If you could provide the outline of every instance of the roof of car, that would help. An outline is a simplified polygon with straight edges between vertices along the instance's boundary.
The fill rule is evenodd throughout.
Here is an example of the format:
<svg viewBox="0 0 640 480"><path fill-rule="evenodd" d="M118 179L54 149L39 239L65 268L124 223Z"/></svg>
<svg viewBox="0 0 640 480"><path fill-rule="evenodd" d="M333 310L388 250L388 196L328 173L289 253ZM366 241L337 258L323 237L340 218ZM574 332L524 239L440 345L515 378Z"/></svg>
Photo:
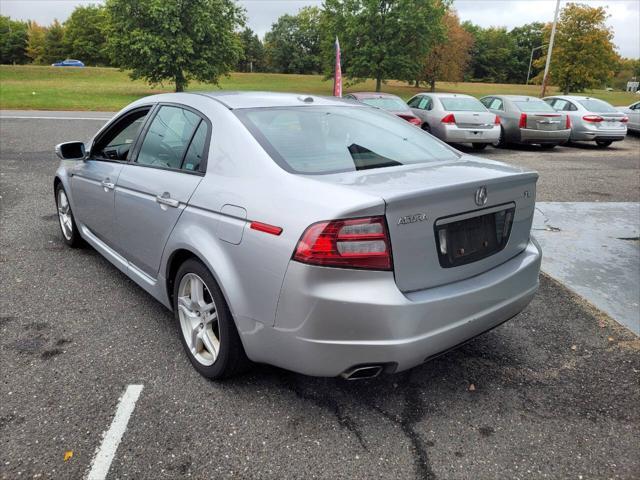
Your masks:
<svg viewBox="0 0 640 480"><path fill-rule="evenodd" d="M521 95L505 94L497 94L493 95L488 95L483 98L490 97L496 97L510 100L515 101L522 101L541 100L541 99L537 97Z"/></svg>
<svg viewBox="0 0 640 480"><path fill-rule="evenodd" d="M593 97L584 96L572 95L552 95L544 98L558 98L562 99L578 101L580 100L593 99Z"/></svg>
<svg viewBox="0 0 640 480"><path fill-rule="evenodd" d="M420 95L428 95L434 97L440 98L447 97L453 97L472 98L476 98L471 95L458 93L436 92L420 92L415 95L415 96Z"/></svg>
<svg viewBox="0 0 640 480"><path fill-rule="evenodd" d="M354 106L353 102L348 102L339 98L295 93L251 92L228 91L220 90L222 91L204 92L192 92L195 94L206 96L211 98L221 103L230 109L270 107L301 106L343 106L347 105Z"/></svg>
<svg viewBox="0 0 640 480"><path fill-rule="evenodd" d="M392 94L381 92L350 92L344 95L349 95L353 96L357 99L376 98L398 98L398 96Z"/></svg>

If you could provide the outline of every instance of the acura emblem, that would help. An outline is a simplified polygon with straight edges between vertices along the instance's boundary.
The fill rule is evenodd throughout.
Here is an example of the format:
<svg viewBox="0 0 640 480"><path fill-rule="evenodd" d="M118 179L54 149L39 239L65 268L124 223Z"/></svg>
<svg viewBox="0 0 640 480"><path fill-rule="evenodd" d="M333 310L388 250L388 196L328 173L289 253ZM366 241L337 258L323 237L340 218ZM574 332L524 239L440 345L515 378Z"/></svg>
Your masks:
<svg viewBox="0 0 640 480"><path fill-rule="evenodd" d="M475 202L477 206L484 206L487 202L487 190L486 186L481 186L483 187L478 188L475 194Z"/></svg>

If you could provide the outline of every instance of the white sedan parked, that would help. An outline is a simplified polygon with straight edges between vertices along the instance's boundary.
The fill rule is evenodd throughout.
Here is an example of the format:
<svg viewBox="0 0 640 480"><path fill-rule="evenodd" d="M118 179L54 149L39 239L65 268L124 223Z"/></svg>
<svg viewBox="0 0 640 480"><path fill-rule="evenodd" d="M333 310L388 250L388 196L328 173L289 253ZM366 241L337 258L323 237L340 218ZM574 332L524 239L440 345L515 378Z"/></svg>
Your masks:
<svg viewBox="0 0 640 480"><path fill-rule="evenodd" d="M618 110L623 113L626 114L629 120L628 121L627 127L629 131L640 132L640 100L626 107L618 107Z"/></svg>

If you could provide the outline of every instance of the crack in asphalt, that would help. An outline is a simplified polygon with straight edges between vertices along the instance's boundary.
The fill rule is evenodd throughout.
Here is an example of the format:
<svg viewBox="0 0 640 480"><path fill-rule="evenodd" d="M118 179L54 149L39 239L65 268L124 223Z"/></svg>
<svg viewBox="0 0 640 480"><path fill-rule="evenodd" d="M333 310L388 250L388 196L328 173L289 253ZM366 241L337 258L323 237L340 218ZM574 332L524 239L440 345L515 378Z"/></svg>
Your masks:
<svg viewBox="0 0 640 480"><path fill-rule="evenodd" d="M403 410L399 415L385 410L368 398L376 398L366 394L361 394L343 384L337 384L339 391L366 408L378 413L399 427L411 444L416 472L416 478L420 480L436 480L436 476L432 469L427 449L433 443L424 441L415 427L424 417L427 412L427 407L421 396L421 389L420 385L411 381L411 371L400 375L404 401ZM340 425L355 436L364 450L369 451L366 440L356 421L346 413L340 404L332 397L304 386L296 374L286 374L282 381L286 388L292 392L300 399L311 402L334 415ZM331 388L323 391L332 392Z"/></svg>
<svg viewBox="0 0 640 480"><path fill-rule="evenodd" d="M282 380L285 387L296 395L300 399L313 402L315 405L328 411L334 415L341 426L354 435L364 450L368 452L368 447L362 433L357 424L350 416L345 413L343 409L337 401L328 395L322 394L315 391L308 391L299 381L295 374L288 374Z"/></svg>

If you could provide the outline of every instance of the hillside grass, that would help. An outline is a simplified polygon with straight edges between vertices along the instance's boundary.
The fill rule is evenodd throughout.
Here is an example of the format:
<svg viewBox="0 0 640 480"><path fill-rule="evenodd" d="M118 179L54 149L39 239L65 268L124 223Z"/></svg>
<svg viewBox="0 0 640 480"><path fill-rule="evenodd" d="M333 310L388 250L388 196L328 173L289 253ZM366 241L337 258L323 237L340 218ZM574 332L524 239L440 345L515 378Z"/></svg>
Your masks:
<svg viewBox="0 0 640 480"><path fill-rule="evenodd" d="M113 68L63 68L36 66L11 66L1 65L0 70L0 109L75 110L114 111L141 97L157 93L173 91L173 86L169 84L151 87L142 81L132 81L126 73ZM332 95L332 80L326 81L320 75L299 75L248 73L234 73L220 81L220 86L193 81L189 86L188 91L216 90L220 88L230 90L253 90L276 91L328 95ZM437 91L469 94L478 97L495 93L539 95L541 86L527 85L476 83L458 83L438 82ZM617 105L627 105L637 100L637 95L625 92L607 92L603 90L595 90L584 93ZM399 95L406 100L418 92L427 91L426 87L416 88L400 81L390 81L383 85L383 91ZM375 89L375 82L371 80L347 88L343 91L371 91ZM556 89L552 87L548 93L556 93Z"/></svg>

